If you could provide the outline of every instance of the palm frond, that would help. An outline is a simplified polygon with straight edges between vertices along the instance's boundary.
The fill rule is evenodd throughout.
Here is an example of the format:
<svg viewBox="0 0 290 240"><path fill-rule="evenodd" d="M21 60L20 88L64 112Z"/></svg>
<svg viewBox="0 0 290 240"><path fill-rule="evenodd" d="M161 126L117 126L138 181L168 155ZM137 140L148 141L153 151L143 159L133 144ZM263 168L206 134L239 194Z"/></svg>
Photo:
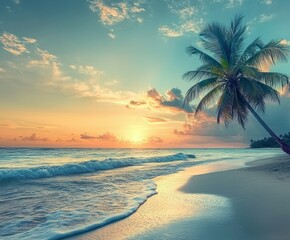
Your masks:
<svg viewBox="0 0 290 240"><path fill-rule="evenodd" d="M247 28L246 25L242 25L243 16L239 15L237 15L231 22L230 26L228 30L229 39L230 51L230 62L234 67L238 61L240 57L240 55L242 51L243 44L245 37L245 33Z"/></svg>
<svg viewBox="0 0 290 240"><path fill-rule="evenodd" d="M279 93L276 90L265 84L256 80L252 79L245 78L241 78L239 85L240 90L242 94L249 103L256 109L263 112L265 111L265 101L263 100L268 100L280 103L279 97Z"/></svg>
<svg viewBox="0 0 290 240"><path fill-rule="evenodd" d="M270 86L270 87L281 88L283 89L285 87L289 84L289 79L287 75L275 72L259 72L258 80Z"/></svg>
<svg viewBox="0 0 290 240"><path fill-rule="evenodd" d="M201 61L205 64L210 65L213 67L220 68L222 67L220 63L214 58L206 53L200 50L193 46L189 46L188 48L187 46L186 52L190 55L198 55L200 60Z"/></svg>
<svg viewBox="0 0 290 240"><path fill-rule="evenodd" d="M229 88L226 88L222 94L218 102L217 113L217 121L218 125L221 121L221 118L224 122L226 127L227 126L228 126L230 122L233 118L232 110L233 100L233 95L232 90L231 92Z"/></svg>
<svg viewBox="0 0 290 240"><path fill-rule="evenodd" d="M215 104L216 100L218 99L222 92L222 87L223 86L219 85L217 86L206 94L200 101L196 108L195 112L195 116L196 115L201 111L204 109L209 107Z"/></svg>
<svg viewBox="0 0 290 240"><path fill-rule="evenodd" d="M229 45L227 40L228 38L228 33L226 28L218 23L211 23L213 24L208 24L200 33L201 41L204 48L211 52L217 57L220 59L223 58L227 60L229 63L230 57Z"/></svg>
<svg viewBox="0 0 290 240"><path fill-rule="evenodd" d="M197 83L194 85L187 91L185 99L185 103L188 103L193 100L205 91L210 90L218 85L219 83L217 80L219 79L215 77L216 78L211 78L203 80L202 81Z"/></svg>
<svg viewBox="0 0 290 240"><path fill-rule="evenodd" d="M270 65L274 64L278 61L285 62L287 61L287 55L289 54L289 50L288 46L284 45L279 42L281 41L273 40L264 46L252 56L246 60L244 64L257 67L257 68L261 69L266 65Z"/></svg>
<svg viewBox="0 0 290 240"><path fill-rule="evenodd" d="M245 129L245 125L247 121L248 111L249 111L246 104L245 100L241 93L240 93L238 89L235 89L234 94L232 109L232 117L233 119L236 118L241 126Z"/></svg>
<svg viewBox="0 0 290 240"><path fill-rule="evenodd" d="M248 58L256 54L258 50L260 50L264 45L260 38L256 38L252 43L248 45L246 49L244 51L240 58L238 66L239 66L245 62Z"/></svg>

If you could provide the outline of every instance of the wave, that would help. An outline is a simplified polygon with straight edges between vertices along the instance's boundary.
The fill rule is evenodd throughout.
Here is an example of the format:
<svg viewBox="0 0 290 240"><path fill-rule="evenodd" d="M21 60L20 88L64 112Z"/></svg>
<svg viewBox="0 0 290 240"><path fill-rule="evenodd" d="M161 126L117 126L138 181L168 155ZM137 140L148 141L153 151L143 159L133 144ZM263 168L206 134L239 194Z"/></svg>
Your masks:
<svg viewBox="0 0 290 240"><path fill-rule="evenodd" d="M156 163L178 161L182 161L186 160L190 158L195 158L195 155L189 154L178 153L173 155L153 157L143 158L121 158L119 159L109 158L101 161L93 160L77 163L71 163L58 166L43 166L31 168L0 169L0 180L17 179L22 179L20 180L28 179L32 179L47 178L59 176L65 176L78 174L93 173L98 171L115 169L125 167L134 166L146 163Z"/></svg>

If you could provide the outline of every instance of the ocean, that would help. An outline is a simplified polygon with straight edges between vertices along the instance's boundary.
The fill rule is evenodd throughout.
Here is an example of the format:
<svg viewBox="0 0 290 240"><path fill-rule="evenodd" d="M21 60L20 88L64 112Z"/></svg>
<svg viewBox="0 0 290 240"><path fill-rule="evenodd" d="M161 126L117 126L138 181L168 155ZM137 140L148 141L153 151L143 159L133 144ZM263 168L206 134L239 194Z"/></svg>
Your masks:
<svg viewBox="0 0 290 240"><path fill-rule="evenodd" d="M249 160L270 157L282 152L278 149L64 149L42 148L0 148L0 239L59 239L95 229L126 217L133 213L151 196L157 193L154 178L158 176L174 173L195 165L224 160L230 161Z"/></svg>

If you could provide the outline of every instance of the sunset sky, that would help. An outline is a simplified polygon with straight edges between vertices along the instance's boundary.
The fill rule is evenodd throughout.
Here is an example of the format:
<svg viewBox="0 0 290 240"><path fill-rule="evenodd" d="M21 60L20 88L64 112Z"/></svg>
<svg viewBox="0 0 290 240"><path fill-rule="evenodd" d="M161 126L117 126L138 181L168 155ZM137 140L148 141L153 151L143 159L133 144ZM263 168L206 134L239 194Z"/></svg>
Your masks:
<svg viewBox="0 0 290 240"><path fill-rule="evenodd" d="M248 24L248 42L259 36L266 42L272 39L280 39L286 44L290 44L290 2L286 0L126 0L121 1L97 0L0 0L0 146L86 147L247 147L250 140L268 136L265 131L251 116L245 131L234 122L226 129L223 124L217 126L215 116L215 108L210 109L195 119L192 114L195 104L183 106L183 98L191 83L182 80L182 74L201 65L198 60L186 54L185 48L192 44L199 47L198 33L204 24L215 21L227 24L238 12L245 16L244 23ZM265 114L260 114L278 135L290 131L290 98L288 92L283 92L280 105L269 103ZM290 63L277 65L271 69L290 75Z"/></svg>

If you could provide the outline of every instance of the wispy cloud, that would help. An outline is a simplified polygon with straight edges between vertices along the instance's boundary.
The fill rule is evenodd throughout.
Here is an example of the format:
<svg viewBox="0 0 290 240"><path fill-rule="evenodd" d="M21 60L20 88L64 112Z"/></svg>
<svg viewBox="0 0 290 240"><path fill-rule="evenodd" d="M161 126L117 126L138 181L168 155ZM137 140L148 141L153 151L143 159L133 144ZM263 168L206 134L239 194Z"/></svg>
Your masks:
<svg viewBox="0 0 290 240"><path fill-rule="evenodd" d="M163 139L157 136L151 136L147 138L147 142L150 143L162 143L163 141Z"/></svg>
<svg viewBox="0 0 290 240"><path fill-rule="evenodd" d="M110 132L106 132L106 133L98 135L99 136L95 136L89 135L85 133L80 135L80 138L84 140L94 140L94 139L102 141L109 141L114 142L118 141L117 137L111 133Z"/></svg>
<svg viewBox="0 0 290 240"><path fill-rule="evenodd" d="M160 117L149 116L145 116L147 117L144 117L147 122L150 123L155 124L159 124L168 123L168 119Z"/></svg>
<svg viewBox="0 0 290 240"><path fill-rule="evenodd" d="M83 134L81 134L80 137L81 139L88 140L96 139L98 137L94 136L88 135L85 133Z"/></svg>
<svg viewBox="0 0 290 240"><path fill-rule="evenodd" d="M24 38L18 37L16 35L8 33L4 33L0 39L4 49L14 54L19 55L26 51L28 53L23 58L21 64L13 60L10 65L14 68L20 68L25 72L29 72L29 79L38 79L37 84L40 84L57 89L57 90L76 97L89 97L97 101L104 102L109 102L119 104L127 104L132 99L136 98L139 95L130 91L113 90L109 87L118 83L116 79L109 79L103 80L104 72L93 66L87 65L78 65L74 64L67 66L75 71L67 71L65 66L60 61L56 55L40 47L36 40L29 37ZM28 81L32 84L35 84L35 81ZM13 72L14 76L17 72ZM24 76L22 76L22 80L24 80Z"/></svg>
<svg viewBox="0 0 290 240"><path fill-rule="evenodd" d="M227 0L226 4L226 8L233 8L239 6L241 6L243 4L243 0Z"/></svg>
<svg viewBox="0 0 290 240"><path fill-rule="evenodd" d="M265 0L261 1L262 4L271 5L272 4L272 0Z"/></svg>
<svg viewBox="0 0 290 240"><path fill-rule="evenodd" d="M37 40L33 38L23 37L22 39L27 43L33 44L37 42Z"/></svg>
<svg viewBox="0 0 290 240"><path fill-rule="evenodd" d="M203 20L197 16L198 11L199 12L197 8L193 6L192 5L189 1L183 1L165 0L166 3L168 8L173 15L178 18L178 21L169 24L165 24L159 27L158 30L162 35L167 37L172 38L180 37L187 33L198 33L200 30L203 23Z"/></svg>
<svg viewBox="0 0 290 240"><path fill-rule="evenodd" d="M19 5L21 1L19 0L12 0L15 4Z"/></svg>
<svg viewBox="0 0 290 240"><path fill-rule="evenodd" d="M140 22L140 14L145 11L145 10L146 9L141 6L144 2L143 0L137 0L129 2L125 1L121 2L123 1L113 3L109 1L95 0L90 2L90 8L93 12L97 12L99 16L101 22L105 25L112 25L128 20L136 21Z"/></svg>
<svg viewBox="0 0 290 240"><path fill-rule="evenodd" d="M23 141L48 141L49 139L45 137L38 137L34 132L32 135L28 136L20 136L19 139Z"/></svg>
<svg viewBox="0 0 290 240"><path fill-rule="evenodd" d="M39 48L37 48L37 52L39 55L41 59L39 60L32 60L28 63L31 65L51 65L52 63L56 63L57 59L58 58L54 55L45 50L43 50Z"/></svg>
<svg viewBox="0 0 290 240"><path fill-rule="evenodd" d="M98 70L94 67L89 65L83 66L85 65L70 65L70 68L74 70L75 70L81 74L93 76L100 77L100 75L102 75L105 73L102 71Z"/></svg>
<svg viewBox="0 0 290 240"><path fill-rule="evenodd" d="M38 48L37 49L36 53L34 57L36 59L28 61L27 67L31 68L34 67L44 67L50 70L51 76L51 77L47 83L48 84L54 84L55 81L64 80L67 78L63 73L61 70L61 65L62 65L59 61L56 55L50 53L46 50L45 50Z"/></svg>
<svg viewBox="0 0 290 240"><path fill-rule="evenodd" d="M3 48L3 49L17 56L22 54L23 53L29 53L29 52L26 47L24 42L19 39L16 35L9 33L5 32L1 35L0 40L1 44L2 42Z"/></svg>
<svg viewBox="0 0 290 240"><path fill-rule="evenodd" d="M161 26L158 30L162 35L173 38L182 36L186 33L198 33L200 30L203 22L204 21L200 20L197 22L193 20L190 20L185 22L180 25L176 24L172 24L172 26L170 27L166 25Z"/></svg>
<svg viewBox="0 0 290 240"><path fill-rule="evenodd" d="M262 13L259 17L259 22L266 22L270 21L273 17L275 15L271 14L269 15L263 14Z"/></svg>
<svg viewBox="0 0 290 240"><path fill-rule="evenodd" d="M51 125L45 125L37 123L28 122L24 121L17 121L7 120L3 120L1 121L0 122L0 127L4 128L17 129L51 129L56 128L55 126Z"/></svg>
<svg viewBox="0 0 290 240"><path fill-rule="evenodd" d="M117 38L116 37L116 35L112 33L108 33L108 36L113 39Z"/></svg>

